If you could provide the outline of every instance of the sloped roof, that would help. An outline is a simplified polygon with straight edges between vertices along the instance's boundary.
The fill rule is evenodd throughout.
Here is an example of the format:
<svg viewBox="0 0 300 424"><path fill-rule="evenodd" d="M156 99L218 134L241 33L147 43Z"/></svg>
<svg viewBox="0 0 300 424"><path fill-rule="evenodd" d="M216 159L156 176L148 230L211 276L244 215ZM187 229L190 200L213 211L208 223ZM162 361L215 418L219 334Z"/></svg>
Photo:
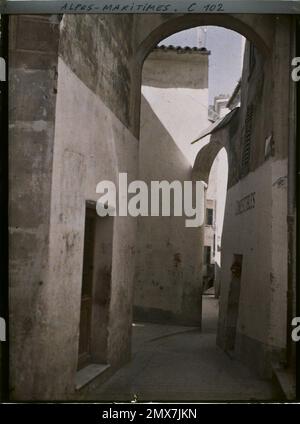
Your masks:
<svg viewBox="0 0 300 424"><path fill-rule="evenodd" d="M211 52L204 47L201 48L185 46L185 47L170 45L160 45L155 47L155 50L159 50L167 52L168 51L175 51L179 53L185 53L200 52L198 53L209 55L210 53Z"/></svg>
<svg viewBox="0 0 300 424"><path fill-rule="evenodd" d="M237 84L229 100L228 101L227 106L225 107L230 108L231 105L241 89L241 79L240 79Z"/></svg>
<svg viewBox="0 0 300 424"><path fill-rule="evenodd" d="M200 133L200 135L195 140L190 143L193 144L207 136L211 134L212 134L228 125L235 115L239 109L239 107L237 107L224 116L225 117L220 118L210 126L206 129Z"/></svg>

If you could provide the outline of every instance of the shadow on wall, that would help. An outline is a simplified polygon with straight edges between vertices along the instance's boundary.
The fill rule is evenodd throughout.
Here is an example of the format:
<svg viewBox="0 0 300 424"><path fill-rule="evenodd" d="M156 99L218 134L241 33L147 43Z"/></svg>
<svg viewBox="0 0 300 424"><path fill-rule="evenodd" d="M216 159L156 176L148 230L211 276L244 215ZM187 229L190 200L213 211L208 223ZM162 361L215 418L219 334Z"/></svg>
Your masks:
<svg viewBox="0 0 300 424"><path fill-rule="evenodd" d="M157 88L172 89L177 88L197 90L204 90L208 88L208 77L207 72L199 72L199 67L205 66L205 63L207 63L210 52L205 49L201 49L175 48L162 46L160 47L156 47L150 54L151 60L145 60L143 67L143 75L147 75L147 78L143 85ZM178 72L178 65L184 68L186 72ZM157 60L157 65L154 73L153 69L153 65Z"/></svg>
<svg viewBox="0 0 300 424"><path fill-rule="evenodd" d="M201 241L203 237L203 232L201 228L185 228L185 217L163 217L144 217L138 218L138 246L136 256L135 290L134 303L134 320L156 322L163 322L190 325L201 325L201 295L202 291L201 274L202 260ZM191 166L176 145L172 138L153 111L146 99L142 96L142 119L140 149L140 179L150 184L151 180L184 181L191 180Z"/></svg>

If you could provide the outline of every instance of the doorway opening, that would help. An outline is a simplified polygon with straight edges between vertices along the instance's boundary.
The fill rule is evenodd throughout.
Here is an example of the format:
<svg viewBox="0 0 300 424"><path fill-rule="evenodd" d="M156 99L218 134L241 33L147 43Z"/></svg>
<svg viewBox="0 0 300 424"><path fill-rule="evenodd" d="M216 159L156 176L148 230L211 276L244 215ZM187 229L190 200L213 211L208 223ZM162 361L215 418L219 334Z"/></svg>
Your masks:
<svg viewBox="0 0 300 424"><path fill-rule="evenodd" d="M234 352L236 336L238 320L239 305L240 295L241 281L242 271L243 255L235 254L233 260L231 268L231 279L229 289L227 309L227 318L225 338L225 349L230 352Z"/></svg>
<svg viewBox="0 0 300 424"><path fill-rule="evenodd" d="M97 219L93 209L87 207L86 209L84 239L84 252L83 265L82 284L81 299L80 318L79 341L78 364L78 369L81 369L91 363L91 353L92 319L93 288L94 264L94 247L95 241L96 219Z"/></svg>
<svg viewBox="0 0 300 424"><path fill-rule="evenodd" d="M202 301L202 331L204 331L216 334L217 332L219 313L219 302L221 287L221 266L222 238L224 219L227 191L228 173L228 161L226 149L222 148L216 156L210 169L205 199L206 217L204 228L203 284Z"/></svg>
<svg viewBox="0 0 300 424"><path fill-rule="evenodd" d="M114 222L113 217L99 217L96 212L95 202L89 201L85 203L86 205L83 263L82 286L79 334L78 363L78 371L88 370L89 377L95 377L94 373L98 374L108 367L108 340L109 310L111 295L112 261L113 241L113 228Z"/></svg>

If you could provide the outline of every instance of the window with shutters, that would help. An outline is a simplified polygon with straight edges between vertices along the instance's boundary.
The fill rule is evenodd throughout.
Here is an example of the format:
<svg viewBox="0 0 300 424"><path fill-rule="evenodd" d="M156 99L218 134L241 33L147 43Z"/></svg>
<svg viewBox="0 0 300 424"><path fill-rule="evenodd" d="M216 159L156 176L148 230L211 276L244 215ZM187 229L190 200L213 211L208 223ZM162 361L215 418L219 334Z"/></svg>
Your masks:
<svg viewBox="0 0 300 424"><path fill-rule="evenodd" d="M253 114L254 110L253 105L249 105L247 108L246 119L245 121L244 136L242 154L241 172L242 176L246 175L249 171L251 154L251 150L252 130L252 126Z"/></svg>
<svg viewBox="0 0 300 424"><path fill-rule="evenodd" d="M256 63L255 52L255 47L253 43L250 43L249 52L249 79L252 74Z"/></svg>

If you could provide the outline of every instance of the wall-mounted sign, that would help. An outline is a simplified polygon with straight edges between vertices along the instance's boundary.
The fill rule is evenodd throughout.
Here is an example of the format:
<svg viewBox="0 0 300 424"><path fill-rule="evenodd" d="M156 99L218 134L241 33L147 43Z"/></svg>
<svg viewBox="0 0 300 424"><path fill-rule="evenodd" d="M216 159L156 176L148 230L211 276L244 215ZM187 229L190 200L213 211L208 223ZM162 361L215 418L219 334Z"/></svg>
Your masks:
<svg viewBox="0 0 300 424"><path fill-rule="evenodd" d="M246 212L247 211L255 208L255 197L256 193L254 192L244 197L240 200L236 202L236 215L239 215Z"/></svg>

